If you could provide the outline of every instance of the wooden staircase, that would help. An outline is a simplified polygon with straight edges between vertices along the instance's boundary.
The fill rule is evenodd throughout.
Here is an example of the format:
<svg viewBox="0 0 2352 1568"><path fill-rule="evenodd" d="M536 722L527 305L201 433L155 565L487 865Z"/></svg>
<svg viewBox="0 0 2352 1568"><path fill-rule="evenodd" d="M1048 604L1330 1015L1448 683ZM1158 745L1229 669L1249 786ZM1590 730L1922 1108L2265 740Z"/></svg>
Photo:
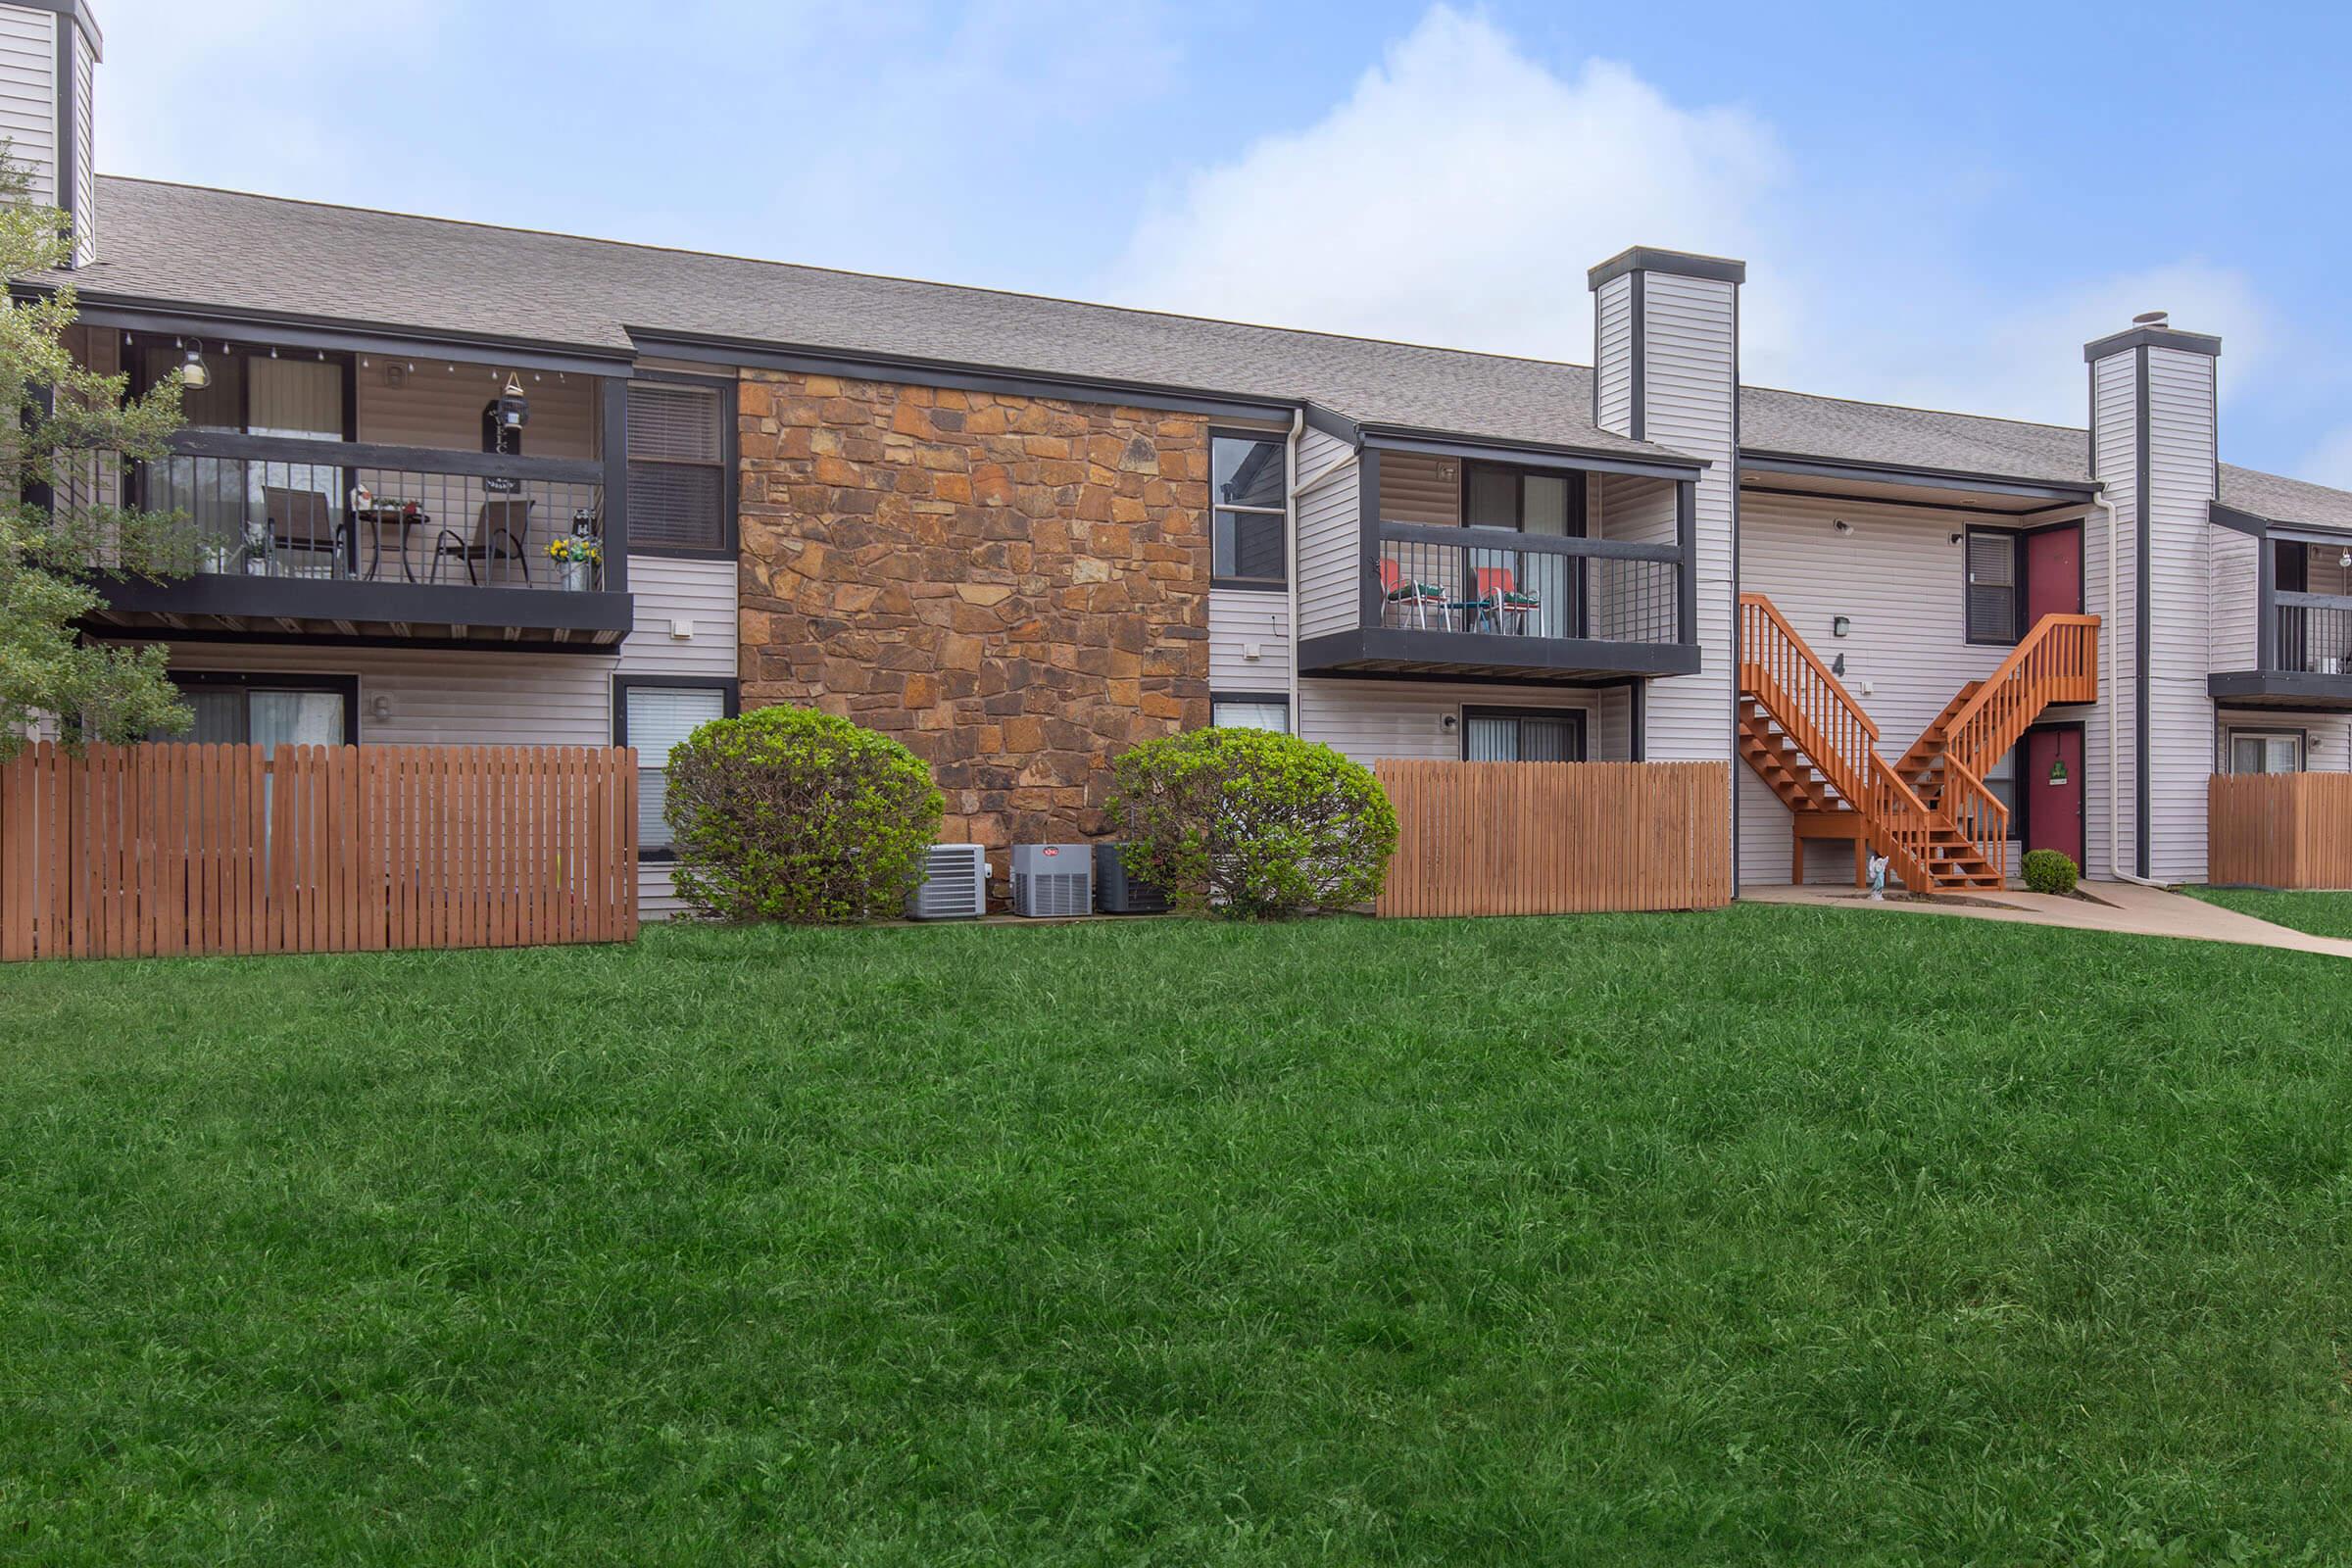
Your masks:
<svg viewBox="0 0 2352 1568"><path fill-rule="evenodd" d="M1893 874L1912 890L1940 893L2000 888L2006 879L1999 858L2005 839L2005 811L1970 769L1945 749L1942 798L1932 806L1905 777L1877 755L1878 727L1765 596L1745 593L1740 598L1740 621L1739 749L1741 756L1791 811L1799 855L1807 838L1844 838L1886 855Z"/></svg>

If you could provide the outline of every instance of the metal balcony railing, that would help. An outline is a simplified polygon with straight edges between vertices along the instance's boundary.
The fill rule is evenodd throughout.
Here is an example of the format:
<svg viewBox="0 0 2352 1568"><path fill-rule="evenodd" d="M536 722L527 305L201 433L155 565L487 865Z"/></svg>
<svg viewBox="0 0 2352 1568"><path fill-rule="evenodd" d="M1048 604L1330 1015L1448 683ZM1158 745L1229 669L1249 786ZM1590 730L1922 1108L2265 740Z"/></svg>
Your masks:
<svg viewBox="0 0 2352 1568"><path fill-rule="evenodd" d="M89 464L60 498L62 505L123 505L183 514L193 527L197 573L552 589L601 586L605 503L603 465L593 461L506 456L305 439L183 431L167 460L126 462L103 456Z"/></svg>
<svg viewBox="0 0 2352 1568"><path fill-rule="evenodd" d="M1682 635L1683 563L1680 548L1611 540L1524 534L1499 530L1384 522L1378 525L1380 624L1385 629L1460 632L1521 637L1674 644Z"/></svg>

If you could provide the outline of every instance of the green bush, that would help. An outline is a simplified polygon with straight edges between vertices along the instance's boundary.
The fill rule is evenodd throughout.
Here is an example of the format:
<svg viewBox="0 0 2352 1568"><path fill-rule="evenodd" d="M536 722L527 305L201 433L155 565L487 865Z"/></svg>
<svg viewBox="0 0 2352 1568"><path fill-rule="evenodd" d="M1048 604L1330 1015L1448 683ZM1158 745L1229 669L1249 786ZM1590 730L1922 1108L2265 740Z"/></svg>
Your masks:
<svg viewBox="0 0 2352 1568"><path fill-rule="evenodd" d="M1178 906L1238 919L1344 909L1377 898L1398 836L1395 811L1372 773L1329 748L1273 731L1211 727L1143 743L1117 759L1111 809L1131 820L1129 869L1165 889Z"/></svg>
<svg viewBox="0 0 2352 1568"><path fill-rule="evenodd" d="M2027 853L2022 861L2022 876L2029 890L2048 895L2064 895L2073 892L2080 878L2080 869L2071 858L2053 850L2036 850Z"/></svg>
<svg viewBox="0 0 2352 1568"><path fill-rule="evenodd" d="M703 724L670 753L664 814L674 834L677 893L692 908L722 920L819 924L896 915L918 883L945 806L925 764L900 743L842 718L808 709L773 707Z"/></svg>

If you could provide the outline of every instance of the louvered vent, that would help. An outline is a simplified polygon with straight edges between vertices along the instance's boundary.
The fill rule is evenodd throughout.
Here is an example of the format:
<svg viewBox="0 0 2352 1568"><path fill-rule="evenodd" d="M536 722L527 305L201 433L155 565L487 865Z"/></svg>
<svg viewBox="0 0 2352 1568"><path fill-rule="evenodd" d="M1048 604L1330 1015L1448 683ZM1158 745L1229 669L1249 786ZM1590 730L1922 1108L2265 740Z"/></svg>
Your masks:
<svg viewBox="0 0 2352 1568"><path fill-rule="evenodd" d="M908 898L908 917L921 920L976 917L985 913L988 871L983 848L973 844L943 844L930 847L925 882Z"/></svg>
<svg viewBox="0 0 2352 1568"><path fill-rule="evenodd" d="M1124 857L1127 846L1120 844L1100 844L1095 847L1096 875L1101 910L1105 913L1132 914L1166 912L1170 903L1163 890L1156 885L1127 872Z"/></svg>
<svg viewBox="0 0 2352 1568"><path fill-rule="evenodd" d="M1012 853L1012 878L1015 914L1031 917L1080 916L1093 912L1093 860L1091 847L1083 844L1015 846Z"/></svg>

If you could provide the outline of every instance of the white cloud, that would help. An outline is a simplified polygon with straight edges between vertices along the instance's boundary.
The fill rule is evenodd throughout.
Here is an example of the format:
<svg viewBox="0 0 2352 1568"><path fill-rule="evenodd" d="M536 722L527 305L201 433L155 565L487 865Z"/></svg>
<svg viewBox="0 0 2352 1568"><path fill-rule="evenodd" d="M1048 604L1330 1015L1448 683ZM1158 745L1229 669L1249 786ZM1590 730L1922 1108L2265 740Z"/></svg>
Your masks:
<svg viewBox="0 0 2352 1568"><path fill-rule="evenodd" d="M1769 131L1737 110L1680 110L1623 67L1597 61L1566 79L1526 57L1486 21L1441 5L1356 83L1351 96L1307 130L1261 139L1230 165L1194 173L1144 220L1109 284L1114 299L1157 308L1547 357L1585 357L1592 340L1586 268L1636 241L1742 256L1756 248L1758 213L1779 176L1780 157Z"/></svg>
<svg viewBox="0 0 2352 1568"><path fill-rule="evenodd" d="M1737 256L1751 264L1742 299L1742 369L1751 383L2080 424L2085 396L2080 347L2147 309L2169 308L2176 325L2225 336L2224 394L2267 356L2276 333L2245 275L2188 259L2085 279L2064 247L2033 240L2051 255L2051 288L2023 294L1970 273L1949 218L1985 202L1999 181L1981 169L1922 167L1915 186L1862 212L1854 194L1792 167L1773 126L1740 107L1679 105L1625 66L1593 60L1563 71L1531 56L1486 18L1440 4L1312 125L1260 139L1225 165L1193 172L1155 204L1107 282L1107 293L1127 303L1289 325L1578 361L1592 355L1587 267L1636 243Z"/></svg>

